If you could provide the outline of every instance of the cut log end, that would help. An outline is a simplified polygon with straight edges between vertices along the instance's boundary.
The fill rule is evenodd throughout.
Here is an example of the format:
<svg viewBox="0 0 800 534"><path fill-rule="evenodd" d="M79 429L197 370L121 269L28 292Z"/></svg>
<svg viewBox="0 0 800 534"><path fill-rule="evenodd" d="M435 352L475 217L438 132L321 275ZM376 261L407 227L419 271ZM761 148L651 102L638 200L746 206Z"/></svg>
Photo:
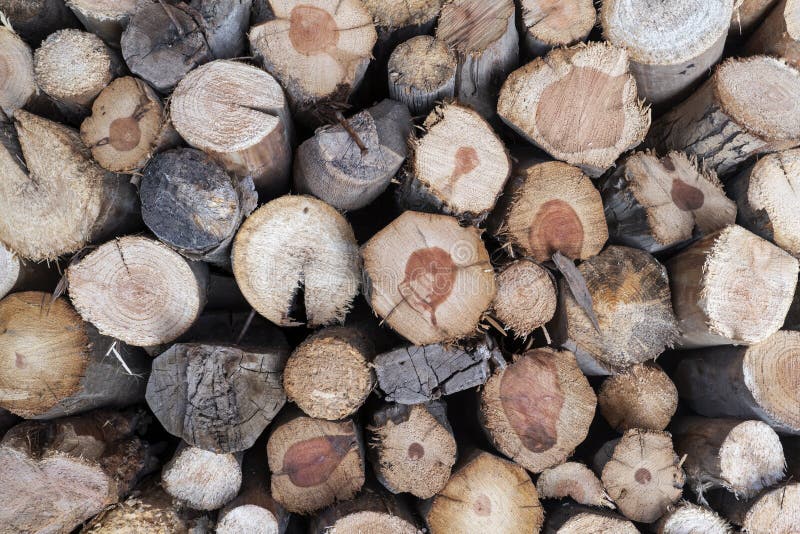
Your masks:
<svg viewBox="0 0 800 534"><path fill-rule="evenodd" d="M551 320L556 312L557 302L557 287L554 278L549 270L531 261L523 260L517 260L505 268L497 277L497 292L493 305L493 311L497 318L518 336L523 337L529 335L535 330Z"/></svg>
<svg viewBox="0 0 800 534"><path fill-rule="evenodd" d="M309 534L346 533L350 532L357 533L388 532L400 534L418 534L422 531L418 527L416 518L401 498L396 498L375 486L369 485L357 496L351 500L338 503L321 512L318 516L311 521Z"/></svg>
<svg viewBox="0 0 800 534"><path fill-rule="evenodd" d="M524 40L529 56L542 55L552 48L563 46L569 46L585 40L595 25L597 15L592 0L523 0L521 4L523 25L525 30Z"/></svg>
<svg viewBox="0 0 800 534"><path fill-rule="evenodd" d="M389 58L388 69L389 94L394 99L405 103L413 115L424 115L430 113L436 102L454 97L457 66L457 57L444 41L426 35L415 37L397 46Z"/></svg>
<svg viewBox="0 0 800 534"><path fill-rule="evenodd" d="M481 393L480 420L490 439L499 450L530 471L539 472L563 462L586 437L595 412L596 398L586 379L580 371L572 353L543 348L528 351L505 369L499 369L489 380Z"/></svg>
<svg viewBox="0 0 800 534"><path fill-rule="evenodd" d="M747 532L791 534L800 522L800 484L793 482L768 491L753 502L745 515L741 527Z"/></svg>
<svg viewBox="0 0 800 534"><path fill-rule="evenodd" d="M581 463L573 462L567 462L551 468L545 469L538 478L536 485L540 498L547 499L563 499L568 497L580 504L597 507L616 508L600 481L590 469Z"/></svg>
<svg viewBox="0 0 800 534"><path fill-rule="evenodd" d="M0 25L0 108L8 117L13 116L15 110L24 107L36 92L36 85L34 80L33 57L30 46L12 30Z"/></svg>
<svg viewBox="0 0 800 534"><path fill-rule="evenodd" d="M243 534L247 533L258 534L281 534L280 526L274 514L267 509L253 504L239 506L225 513L216 525L216 532L220 534Z"/></svg>
<svg viewBox="0 0 800 534"><path fill-rule="evenodd" d="M409 26L422 26L436 19L445 0L414 0L398 3L391 0L363 0L363 4L373 17L376 26L392 29L397 29Z"/></svg>
<svg viewBox="0 0 800 534"><path fill-rule="evenodd" d="M242 474L240 461L234 454L219 454L193 447L181 445L173 457L163 468L161 478L164 490L175 499L196 510L217 510L235 497L239 490L242 482Z"/></svg>
<svg viewBox="0 0 800 534"><path fill-rule="evenodd" d="M618 515L610 512L584 506L579 506L572 503L567 503L549 513L545 532L555 534L584 534L588 532L612 532L622 534L635 534L639 531L633 523Z"/></svg>
<svg viewBox="0 0 800 534"><path fill-rule="evenodd" d="M684 501L680 503L673 509L668 511L657 523L657 534L682 534L696 532L701 532L705 534L730 534L732 530L727 521L710 509Z"/></svg>
<svg viewBox="0 0 800 534"><path fill-rule="evenodd" d="M604 381L598 394L598 404L601 413L611 426L620 432L636 428L656 430L665 430L677 408L678 400L678 391L668 375L655 365L636 365L621 373L612 376Z"/></svg>

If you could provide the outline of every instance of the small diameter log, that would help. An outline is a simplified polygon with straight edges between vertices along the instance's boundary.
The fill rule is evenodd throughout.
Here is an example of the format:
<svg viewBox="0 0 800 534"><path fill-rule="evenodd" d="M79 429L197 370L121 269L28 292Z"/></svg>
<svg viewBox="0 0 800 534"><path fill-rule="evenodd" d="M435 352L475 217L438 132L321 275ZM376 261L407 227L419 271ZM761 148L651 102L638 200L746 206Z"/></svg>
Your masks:
<svg viewBox="0 0 800 534"><path fill-rule="evenodd" d="M65 298L54 299L50 293L34 292L23 292L10 295L0 301L0 374L0 406L22 417L48 419L82 412L101 407L123 407L142 401L150 360L145 354L135 351L112 339L99 335L93 326L84 323Z"/></svg>
<svg viewBox="0 0 800 534"><path fill-rule="evenodd" d="M63 28L80 28L80 23L65 4L64 0L0 0L0 10L13 27L15 31L33 47L38 47L41 41L51 34Z"/></svg>
<svg viewBox="0 0 800 534"><path fill-rule="evenodd" d="M766 339L780 328L789 309L798 279L798 267L797 260L776 246L737 225L731 225L698 241L666 262L673 296L673 304L681 336L678 343L685 348L740 344L755 344Z"/></svg>
<svg viewBox="0 0 800 534"><path fill-rule="evenodd" d="M720 506L722 513L734 524L741 527L743 532L755 534L793 534L800 523L800 483L790 482L764 492L760 495L751 499L743 500L736 499L729 493L725 493Z"/></svg>
<svg viewBox="0 0 800 534"><path fill-rule="evenodd" d="M15 111L25 106L38 91L34 80L33 57L30 46L11 29L0 25L0 108L8 117L12 117Z"/></svg>
<svg viewBox="0 0 800 534"><path fill-rule="evenodd" d="M98 328L101 333L112 336L134 346L147 346L168 343L186 331L198 317L205 303L208 271L204 264L188 261L164 245L154 240L138 236L128 236L105 243L69 267L67 271L70 298L81 316Z"/></svg>
<svg viewBox="0 0 800 534"><path fill-rule="evenodd" d="M267 445L267 456L271 473L271 492L273 497L288 510L295 513L308 514L339 501L351 499L360 491L365 480L364 465L364 451L359 429L351 418L336 422L315 419L291 412L273 426Z"/></svg>
<svg viewBox="0 0 800 534"><path fill-rule="evenodd" d="M330 420L339 420L354 414L362 405L374 387L374 375L369 362L374 352L370 339L357 329L350 327L327 327L310 336L296 348L287 361L283 376L283 384L287 397L311 417Z"/></svg>
<svg viewBox="0 0 800 534"><path fill-rule="evenodd" d="M202 29L209 48L213 57L218 59L231 58L243 56L247 42L246 35L249 28L251 9L254 0L190 0L190 6L197 11L196 18L202 22Z"/></svg>
<svg viewBox="0 0 800 534"><path fill-rule="evenodd" d="M411 131L411 117L407 108L404 104L387 99L353 116L341 123L318 129L313 137L301 144L297 151L294 167L294 187L297 192L312 194L340 210L347 211L363 208L374 201L387 188L407 156L407 139Z"/></svg>
<svg viewBox="0 0 800 534"><path fill-rule="evenodd" d="M476 110L485 118L491 119L496 116L497 92L503 79L519 64L519 38L515 22L515 6L513 0L500 0L489 2L481 0L453 0L443 6L436 31L436 38L442 40L458 54L455 95L458 99Z"/></svg>
<svg viewBox="0 0 800 534"><path fill-rule="evenodd" d="M0 300L8 294L21 291L48 291L52 292L61 276L57 269L59 264L55 263L49 264L44 262L40 263L22 260L0 242Z"/></svg>
<svg viewBox="0 0 800 534"><path fill-rule="evenodd" d="M324 326L342 321L359 289L360 263L358 248L352 228L343 216L328 204L308 196L287 196L278 198L260 207L246 219L235 237L232 253L233 272L243 295L256 311L279 326L295 326L305 319L309 327ZM301 316L304 308L305 318Z"/></svg>
<svg viewBox="0 0 800 534"><path fill-rule="evenodd" d="M504 121L527 140L544 150L555 158L580 167L591 177L598 177L611 167L621 154L639 144L644 138L650 123L650 112L639 100L634 77L629 72L627 51L603 42L567 49L555 49L544 58L538 58L512 73L503 84L496 111Z"/></svg>
<svg viewBox="0 0 800 534"><path fill-rule="evenodd" d="M484 384L491 373L489 361L503 361L502 354L487 337L485 341L461 347L441 344L403 347L378 355L371 364L375 370L379 387L387 401L403 404L418 404Z"/></svg>
<svg viewBox="0 0 800 534"><path fill-rule="evenodd" d="M730 58L717 67L712 77L690 97L654 122L645 143L663 153L672 150L679 150L696 159L706 168L723 177L751 156L791 148L800 143L800 72L778 59L761 56L742 59ZM760 80L760 84L753 84L751 80Z"/></svg>
<svg viewBox="0 0 800 534"><path fill-rule="evenodd" d="M759 25L779 0L744 0L734 3L733 14L729 31L729 39L737 39L741 36L750 35Z"/></svg>
<svg viewBox="0 0 800 534"><path fill-rule="evenodd" d="M549 270L530 260L520 259L509 264L496 276L497 292L492 307L493 315L520 337L525 337L551 320L556 312L557 302L557 287L555 279Z"/></svg>
<svg viewBox="0 0 800 534"><path fill-rule="evenodd" d="M677 453L686 456L684 467L688 481L695 493L702 496L705 490L716 487L723 488L735 494L739 498L750 498L781 480L784 475L785 459L778 435L765 423L758 421L745 421L734 419L715 419L692 416L675 418L670 426Z"/></svg>
<svg viewBox="0 0 800 534"><path fill-rule="evenodd" d="M154 414L168 432L183 439L190 445L218 453L240 452L250 448L286 402L286 396L281 383L282 371L288 356L288 348L284 339L277 335L272 345L261 348L205 344L175 344L155 359L147 386L146 399Z"/></svg>
<svg viewBox="0 0 800 534"><path fill-rule="evenodd" d="M290 517L286 510L273 498L269 491L269 474L265 447L266 441L265 434L244 456L242 471L242 483L240 493L220 511L216 527L217 534L283 534L286 530Z"/></svg>
<svg viewBox="0 0 800 534"><path fill-rule="evenodd" d="M452 468L456 460L457 448L451 427L447 419L445 402L434 401L430 403L410 406L399 404L387 404L373 414L369 445L369 456L377 478L388 490L395 494L407 492L420 499L430 498L443 489L450 477Z"/></svg>
<svg viewBox="0 0 800 534"><path fill-rule="evenodd" d="M390 97L406 104L413 116L426 116L434 107L436 102L455 97L455 80L457 68L457 56L445 42L427 35L412 38L396 47L388 59L388 84Z"/></svg>
<svg viewBox="0 0 800 534"><path fill-rule="evenodd" d="M678 404L678 390L668 375L655 364L638 364L618 374L612 375L603 382L598 393L598 405L600 412L612 428L620 432L635 428L655 430L664 430L674 415Z"/></svg>
<svg viewBox="0 0 800 534"><path fill-rule="evenodd" d="M730 534L732 530L728 522L711 509L685 501L682 501L673 508L667 511L657 523L657 534L689 534L693 533L714 534Z"/></svg>
<svg viewBox="0 0 800 534"><path fill-rule="evenodd" d="M392 328L413 343L419 345L456 340L476 333L479 320L493 300L496 288L488 253L476 228L462 228L454 217L406 211L367 242L361 250L364 263L365 293L372 308Z"/></svg>
<svg viewBox="0 0 800 534"><path fill-rule="evenodd" d="M790 65L796 68L800 67L800 3L796 0L781 0L770 12L766 19L761 23L745 45L744 50L748 55L761 54L770 55L783 59Z"/></svg>
<svg viewBox="0 0 800 534"><path fill-rule="evenodd" d="M423 515L431 534L443 534L451 532L473 533L490 532L538 532L544 520L544 514L538 498L538 493L527 472L520 466L487 452L475 450L464 459L441 491L422 506Z"/></svg>
<svg viewBox="0 0 800 534"><path fill-rule="evenodd" d="M31 421L24 422L11 429L0 442L0 468L4 481L0 486L0 499L4 504L0 509L0 519L4 532L46 532L69 533L108 506L118 502L151 467L153 459L148 451L148 446L136 436L144 417L143 413L130 411L121 413L99 410L84 415L45 422Z"/></svg>
<svg viewBox="0 0 800 534"><path fill-rule="evenodd" d="M171 97L170 116L176 129L189 145L206 152L230 171L241 177L251 176L264 201L284 193L288 190L292 156L291 146L292 124L283 90L272 76L258 68L236 61L218 60L193 70L180 81Z"/></svg>
<svg viewBox="0 0 800 534"><path fill-rule="evenodd" d="M542 263L550 260L557 250L570 259L587 259L599 253L608 238L601 197L591 180L577 168L561 162L549 161L520 166L509 183L491 220L497 236L521 250L524 255L531 256L538 262Z"/></svg>
<svg viewBox="0 0 800 534"><path fill-rule="evenodd" d="M600 188L612 243L636 247L653 253L676 247L696 237L708 234L735 222L737 213L736 204L726 196L721 183L712 171L707 172L700 170L695 162L682 153L673 151L661 158L649 151L635 153L625 159L602 184Z"/></svg>
<svg viewBox="0 0 800 534"><path fill-rule="evenodd" d="M139 2L135 11L121 37L121 51L127 65L132 73L146 81L161 93L168 93L191 70L213 58L199 15L196 11L183 2L170 3L162 2Z"/></svg>
<svg viewBox="0 0 800 534"><path fill-rule="evenodd" d="M582 463L574 462L567 462L544 470L538 478L536 485L540 499L563 499L568 497L580 504L597 507L616 508L603 487L600 481L591 470Z"/></svg>
<svg viewBox="0 0 800 534"><path fill-rule="evenodd" d="M800 389L796 385L800 379L800 368L796 365L800 352L800 332L780 330L761 343L746 347L715 347L684 353L674 376L681 396L695 412L708 417L733 417L745 419L761 419L779 432L800 434Z"/></svg>
<svg viewBox="0 0 800 534"><path fill-rule="evenodd" d="M38 261L54 259L59 256L77 251L86 245L138 227L139 221L136 189L126 178L109 173L96 164L74 130L19 109L15 114L14 128L0 125L0 173L4 178L0 183L0 241L22 258Z"/></svg>
<svg viewBox="0 0 800 534"><path fill-rule="evenodd" d="M580 264L578 269L585 279L599 329L593 323L564 280L560 283L559 308L554 336L563 347L574 352L582 369L586 374L600 375L612 374L632 365L656 358L667 348L672 346L679 336L671 302L669 282L666 269L647 252L627 247L611 246L598 255Z"/></svg>
<svg viewBox="0 0 800 534"><path fill-rule="evenodd" d="M636 80L640 96L653 104L666 104L684 96L707 72L721 57L730 25L734 0L693 0L676 3L664 3L657 0L634 2L627 0L611 0L603 2L600 12L600 20L605 38L611 43L627 50L630 56L630 69Z"/></svg>
<svg viewBox="0 0 800 534"><path fill-rule="evenodd" d="M373 18L359 0L343 0L334 4L316 1L312 4L296 0L269 0L273 19L252 27L249 34L250 47L253 54L262 64L285 88L297 120L312 125L333 121L336 112L362 81L377 39Z"/></svg>
<svg viewBox="0 0 800 534"><path fill-rule="evenodd" d="M243 219L256 208L257 196L251 180L247 179L241 181L231 175L204 153L196 149L180 148L155 155L144 169L139 186L142 216L147 227L162 241L188 259L205 261L216 265L229 266L231 243Z"/></svg>
<svg viewBox="0 0 800 534"><path fill-rule="evenodd" d="M597 14L592 0L521 0L520 4L521 10L523 30L523 47L529 57L544 55L553 48L573 45L586 40L595 25Z"/></svg>
<svg viewBox="0 0 800 534"><path fill-rule="evenodd" d="M79 119L88 115L93 99L121 72L122 67L118 57L100 38L93 34L75 29L60 30L49 36L34 53L34 72L36 85L54 100L59 109L70 119Z"/></svg>
<svg viewBox="0 0 800 534"><path fill-rule="evenodd" d="M638 429L626 430L621 439L606 443L595 455L593 466L595 470L601 477L602 482L620 512L633 521L648 523L656 521L680 499L685 480L680 460L674 451L671 436L666 432Z"/></svg>
<svg viewBox="0 0 800 534"><path fill-rule="evenodd" d="M543 531L546 534L586 534L587 532L600 533L635 534L640 532L633 523L618 515L604 510L577 505L573 503L566 503L552 511L548 512L547 522Z"/></svg>
<svg viewBox="0 0 800 534"><path fill-rule="evenodd" d="M546 347L526 352L504 369L498 369L481 392L479 414L480 422L489 439L498 450L531 472L537 473L564 462L586 437L595 412L596 398L593 390L579 368L572 353L565 351L557 351Z"/></svg>
<svg viewBox="0 0 800 534"><path fill-rule="evenodd" d="M456 104L445 104L438 107L423 122L424 134L410 141L412 151L405 181L398 190L401 204L405 207L422 211L437 211L456 216L477 225L486 218L500 195L511 171L511 162L503 143L484 119L472 109Z"/></svg>
<svg viewBox="0 0 800 534"><path fill-rule="evenodd" d="M86 118L81 125L81 137L85 145L91 150L93 158L105 169L115 172L131 172L141 169L153 154L178 143L179 138L166 115L164 107L155 92L143 81L133 77L122 77L114 80L98 95L92 106L92 115Z"/></svg>
<svg viewBox="0 0 800 534"><path fill-rule="evenodd" d="M242 483L241 455L215 453L181 443L171 460L164 465L161 475L162 486L169 495L185 506L198 510L217 510L236 497Z"/></svg>
<svg viewBox="0 0 800 534"><path fill-rule="evenodd" d="M137 0L67 0L67 4L86 29L98 36L111 46L119 48L121 36L136 8Z"/></svg>
<svg viewBox="0 0 800 534"><path fill-rule="evenodd" d="M794 187L800 187L800 148L767 155L761 158L753 165L728 182L727 189L738 206L737 223L758 235L774 243L796 257L800 257L800 217L796 208L800 198Z"/></svg>
<svg viewBox="0 0 800 534"><path fill-rule="evenodd" d="M425 531L420 529L415 516L402 497L395 497L376 487L377 488L365 488L358 496L353 499L341 502L319 513L311 522L309 533L314 534L375 533L410 534L421 534Z"/></svg>

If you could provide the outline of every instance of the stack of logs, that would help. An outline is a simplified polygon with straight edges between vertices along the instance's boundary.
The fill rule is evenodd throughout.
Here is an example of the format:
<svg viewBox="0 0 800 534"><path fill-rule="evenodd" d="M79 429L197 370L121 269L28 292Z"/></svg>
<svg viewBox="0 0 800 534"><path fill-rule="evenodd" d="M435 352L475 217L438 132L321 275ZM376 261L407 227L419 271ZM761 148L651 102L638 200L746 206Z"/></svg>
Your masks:
<svg viewBox="0 0 800 534"><path fill-rule="evenodd" d="M572 533L617 532L781 534L799 531L800 516L800 147L800 0L454 0L0 0L0 532L351 533Z"/></svg>

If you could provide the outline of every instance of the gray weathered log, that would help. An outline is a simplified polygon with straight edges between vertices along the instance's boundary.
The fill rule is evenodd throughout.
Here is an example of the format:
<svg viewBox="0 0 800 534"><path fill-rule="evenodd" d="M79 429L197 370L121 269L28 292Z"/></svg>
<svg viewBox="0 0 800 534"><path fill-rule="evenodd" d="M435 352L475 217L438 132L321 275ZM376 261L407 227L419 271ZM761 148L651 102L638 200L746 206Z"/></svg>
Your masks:
<svg viewBox="0 0 800 534"><path fill-rule="evenodd" d="M197 10L204 25L205 38L212 55L218 59L238 57L243 54L246 42L246 33L249 25L252 0L192 0L190 6Z"/></svg>
<svg viewBox="0 0 800 534"><path fill-rule="evenodd" d="M37 47L42 40L55 31L65 28L79 28L80 24L63 0L0 0L0 10L7 18L16 32L32 46Z"/></svg>

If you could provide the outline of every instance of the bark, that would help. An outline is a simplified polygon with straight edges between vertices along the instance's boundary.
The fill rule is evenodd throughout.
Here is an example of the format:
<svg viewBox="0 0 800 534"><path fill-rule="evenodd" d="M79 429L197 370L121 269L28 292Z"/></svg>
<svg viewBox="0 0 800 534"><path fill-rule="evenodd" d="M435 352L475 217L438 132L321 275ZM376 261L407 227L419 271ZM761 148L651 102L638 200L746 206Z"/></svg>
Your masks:
<svg viewBox="0 0 800 534"><path fill-rule="evenodd" d="M744 50L748 55L761 54L770 55L783 59L795 68L800 67L800 4L795 0L780 0L771 10L768 15L744 46Z"/></svg>
<svg viewBox="0 0 800 534"><path fill-rule="evenodd" d="M638 364L619 374L614 375L604 380L598 394L598 403L600 412L612 428L620 432L635 428L661 431L665 429L675 413L678 403L678 390L668 375L655 364Z"/></svg>
<svg viewBox="0 0 800 534"><path fill-rule="evenodd" d="M58 30L65 28L79 28L80 24L73 14L67 7L63 0L0 0L0 9L11 24L16 32L33 47L37 47L46 37Z"/></svg>
<svg viewBox="0 0 800 534"><path fill-rule="evenodd" d="M587 39L596 22L597 14L592 0L523 0L520 2L523 33L523 46L527 56L531 57L544 55L554 48L574 45Z"/></svg>
<svg viewBox="0 0 800 534"><path fill-rule="evenodd" d="M389 95L394 99L406 104L413 116L424 116L431 112L438 101L442 101L454 97L457 68L457 56L445 42L428 35L422 35L409 39L395 48L388 60L388 73Z"/></svg>
<svg viewBox="0 0 800 534"><path fill-rule="evenodd" d="M742 0L739 5L734 7L729 34L729 40L738 40L744 36L750 35L760 24L779 0Z"/></svg>
<svg viewBox="0 0 800 534"><path fill-rule="evenodd" d="M417 534L423 531L418 526L418 521L403 498L390 495L381 488L377 487L366 487L360 494L353 499L339 503L323 511L312 520L309 532L313 534L322 534L334 532L389 532L397 534Z"/></svg>
<svg viewBox="0 0 800 534"><path fill-rule="evenodd" d="M568 497L580 504L597 507L616 508L600 481L591 470L582 463L574 462L567 462L544 470L538 478L536 485L540 498L547 499L563 499Z"/></svg>
<svg viewBox="0 0 800 534"><path fill-rule="evenodd" d="M313 195L328 203L339 210L348 211L366 207L384 192L406 158L407 152L407 139L411 131L411 116L404 104L387 99L337 124L318 129L313 137L305 141L298 149L294 167L294 188L299 192Z"/></svg>
<svg viewBox="0 0 800 534"><path fill-rule="evenodd" d="M183 505L198 510L212 511L220 508L232 500L238 493L242 483L241 455L228 453L218 454L181 443L172 458L164 465L161 475L162 486L169 495Z"/></svg>
<svg viewBox="0 0 800 534"><path fill-rule="evenodd" d="M215 59L232 58L244 55L246 40L246 34L249 27L252 0L191 0L190 6L197 11L203 23L203 31L211 53Z"/></svg>
<svg viewBox="0 0 800 534"><path fill-rule="evenodd" d="M128 24L136 8L137 0L120 0L116 1L102 0L67 0L66 4L80 21L86 29L98 36L109 45L119 49L121 36L124 29Z"/></svg>
<svg viewBox="0 0 800 534"><path fill-rule="evenodd" d="M33 56L30 46L13 30L0 25L0 61L3 65L4 76L0 80L0 108L7 116L11 117L17 109L24 107L34 96L38 91L34 80L33 61Z"/></svg>

